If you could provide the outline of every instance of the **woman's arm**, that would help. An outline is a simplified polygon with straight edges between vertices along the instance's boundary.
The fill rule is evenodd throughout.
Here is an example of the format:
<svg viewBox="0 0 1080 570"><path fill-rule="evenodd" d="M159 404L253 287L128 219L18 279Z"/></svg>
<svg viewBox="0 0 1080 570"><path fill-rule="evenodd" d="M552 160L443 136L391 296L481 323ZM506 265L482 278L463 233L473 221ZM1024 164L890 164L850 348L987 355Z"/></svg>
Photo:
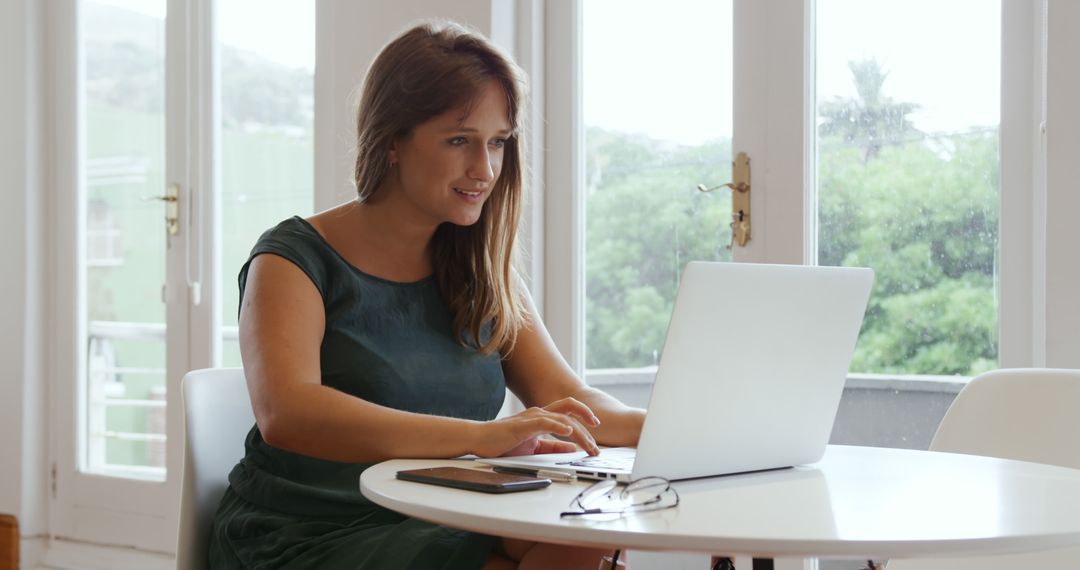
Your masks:
<svg viewBox="0 0 1080 570"><path fill-rule="evenodd" d="M592 446L591 437L572 416L588 424L591 414L583 405L566 401L547 410L539 409L494 422L480 422L406 412L377 405L322 385L319 356L325 323L323 301L316 287L298 267L278 255L266 254L255 257L249 269L240 317L240 343L245 373L256 420L264 439L273 446L314 457L342 462L371 463L393 458L424 457L454 457L469 453L485 456L499 455L541 435L550 433L569 438L583 446Z"/></svg>
<svg viewBox="0 0 1080 570"><path fill-rule="evenodd" d="M572 370L558 351L548 332L540 319L529 295L524 294L528 317L528 323L519 333L516 344L503 364L507 384L526 406L543 406L564 398L571 398L588 406L599 419L601 424L590 429L596 441L604 445L619 446L636 446L644 420L645 410L629 407L603 392L587 386Z"/></svg>

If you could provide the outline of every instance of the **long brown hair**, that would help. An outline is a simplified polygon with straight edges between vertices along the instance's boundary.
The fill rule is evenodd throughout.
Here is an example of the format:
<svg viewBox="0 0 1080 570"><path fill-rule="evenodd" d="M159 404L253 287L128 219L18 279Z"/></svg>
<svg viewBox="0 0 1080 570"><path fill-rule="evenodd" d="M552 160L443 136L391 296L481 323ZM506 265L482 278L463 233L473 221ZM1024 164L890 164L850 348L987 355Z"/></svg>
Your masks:
<svg viewBox="0 0 1080 570"><path fill-rule="evenodd" d="M375 59L365 79L358 112L355 182L360 202L366 201L380 188L390 170L389 153L393 141L408 137L416 126L450 110L472 105L490 81L495 80L505 91L512 134L503 147L502 169L476 223L467 227L446 223L437 227L432 244L432 261L437 285L452 314L457 338L463 345L473 344L486 354L510 351L526 318L517 272L515 240L523 202L522 125L521 115L526 91L524 74L509 56L480 34L451 22L425 22L409 29L385 46Z"/></svg>

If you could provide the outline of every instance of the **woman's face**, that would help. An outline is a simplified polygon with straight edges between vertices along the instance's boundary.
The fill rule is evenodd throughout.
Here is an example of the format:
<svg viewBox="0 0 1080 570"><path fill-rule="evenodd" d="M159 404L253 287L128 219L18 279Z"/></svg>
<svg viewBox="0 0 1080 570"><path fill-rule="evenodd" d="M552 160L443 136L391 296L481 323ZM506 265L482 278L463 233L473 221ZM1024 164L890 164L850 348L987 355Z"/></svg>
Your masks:
<svg viewBox="0 0 1080 570"><path fill-rule="evenodd" d="M483 206L500 174L506 140L511 134L505 91L497 82L491 81L483 90L467 116L464 109L456 109L438 116L416 127L410 137L395 142L389 157L396 165L398 187L394 189L420 222L436 225L447 222L465 226L477 223Z"/></svg>

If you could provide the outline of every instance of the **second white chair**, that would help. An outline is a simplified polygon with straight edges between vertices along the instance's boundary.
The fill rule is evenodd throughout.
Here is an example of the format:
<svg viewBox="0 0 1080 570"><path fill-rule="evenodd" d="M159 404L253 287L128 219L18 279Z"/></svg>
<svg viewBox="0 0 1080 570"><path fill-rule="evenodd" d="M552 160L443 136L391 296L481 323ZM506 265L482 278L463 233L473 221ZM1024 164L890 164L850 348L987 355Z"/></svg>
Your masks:
<svg viewBox="0 0 1080 570"><path fill-rule="evenodd" d="M974 378L958 395L944 417L930 446L930 450L1014 459L1080 469L1080 412L1080 370L1036 369L1006 369L989 372ZM887 565L887 570L1005 570L1080 567L1080 549L1071 548L1038 553L936 560L894 560Z"/></svg>
<svg viewBox="0 0 1080 570"><path fill-rule="evenodd" d="M182 570L194 570L207 568L207 548L212 518L228 485L228 473L244 454L244 440L255 421L242 369L234 368L197 370L189 372L182 380L185 426L185 436L182 491L177 549L177 569Z"/></svg>

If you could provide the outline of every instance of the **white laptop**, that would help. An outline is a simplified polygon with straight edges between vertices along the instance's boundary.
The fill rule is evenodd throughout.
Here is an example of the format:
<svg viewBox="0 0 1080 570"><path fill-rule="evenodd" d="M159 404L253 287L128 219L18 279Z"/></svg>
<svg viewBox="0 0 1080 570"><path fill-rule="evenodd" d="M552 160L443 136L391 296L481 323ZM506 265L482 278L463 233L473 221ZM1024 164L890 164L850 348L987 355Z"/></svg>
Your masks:
<svg viewBox="0 0 1080 570"><path fill-rule="evenodd" d="M584 452L481 459L477 461L507 468L575 473L578 477L627 481L645 476L659 476L675 480L779 468L816 462L823 456L830 435L874 277L871 269L734 263L690 262L683 273L638 448L605 448L598 457L588 457Z"/></svg>

